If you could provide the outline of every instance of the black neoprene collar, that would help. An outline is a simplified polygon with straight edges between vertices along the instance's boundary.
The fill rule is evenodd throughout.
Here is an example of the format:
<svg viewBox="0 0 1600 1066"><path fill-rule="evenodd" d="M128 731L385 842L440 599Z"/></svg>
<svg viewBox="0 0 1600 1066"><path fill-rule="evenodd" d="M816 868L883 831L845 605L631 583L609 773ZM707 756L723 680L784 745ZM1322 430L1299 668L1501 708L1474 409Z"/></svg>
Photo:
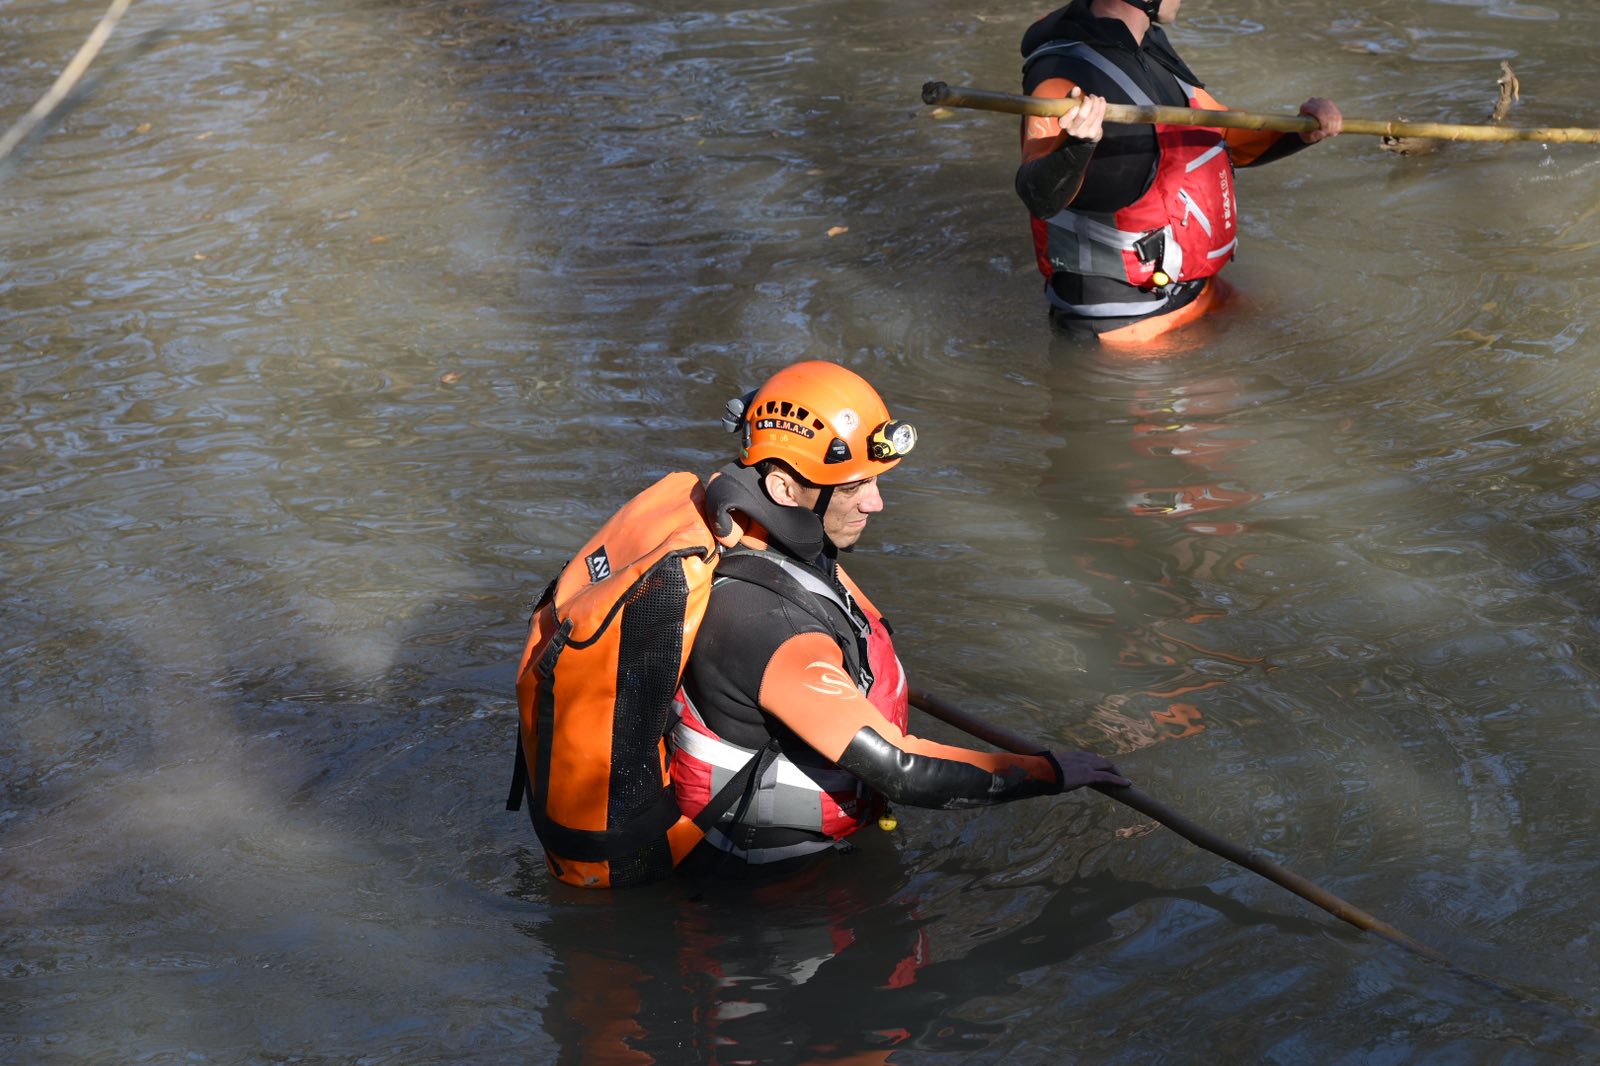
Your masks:
<svg viewBox="0 0 1600 1066"><path fill-rule="evenodd" d="M733 512L740 512L766 529L773 544L802 562L813 564L823 552L825 543L822 522L818 515L804 508L776 504L766 495L757 469L730 463L709 483L706 495L707 511L719 536L726 536L734 530Z"/></svg>

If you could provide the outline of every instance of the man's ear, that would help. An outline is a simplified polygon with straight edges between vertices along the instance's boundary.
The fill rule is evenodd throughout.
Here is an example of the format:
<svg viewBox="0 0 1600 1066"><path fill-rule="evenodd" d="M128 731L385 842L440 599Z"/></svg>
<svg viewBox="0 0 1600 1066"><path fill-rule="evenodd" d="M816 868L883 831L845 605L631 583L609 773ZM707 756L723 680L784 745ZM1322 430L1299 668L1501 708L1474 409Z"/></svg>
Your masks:
<svg viewBox="0 0 1600 1066"><path fill-rule="evenodd" d="M773 502L781 506L797 507L804 506L801 500L797 498L796 491L798 487L792 477L784 470L775 468L767 473L763 481L766 493Z"/></svg>

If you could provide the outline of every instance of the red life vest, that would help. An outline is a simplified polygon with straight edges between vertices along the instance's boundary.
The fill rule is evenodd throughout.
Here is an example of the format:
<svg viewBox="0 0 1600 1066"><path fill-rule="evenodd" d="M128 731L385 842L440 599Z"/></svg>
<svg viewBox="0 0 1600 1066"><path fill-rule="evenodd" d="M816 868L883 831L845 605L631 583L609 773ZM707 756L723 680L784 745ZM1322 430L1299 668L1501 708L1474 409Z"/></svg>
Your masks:
<svg viewBox="0 0 1600 1066"><path fill-rule="evenodd" d="M1154 126L1158 145L1156 170L1148 190L1135 202L1111 214L1064 209L1050 219L1031 219L1038 266L1047 279L1058 269L1078 274L1111 277L1139 287L1160 287L1153 279L1158 270L1175 283L1214 276L1233 256L1237 242L1237 212L1231 159L1220 129L1158 124ZM1046 44L1028 57L1028 62L1047 52L1064 53L1091 64L1111 78L1136 106L1153 106L1154 100L1114 63L1081 41ZM1179 79L1191 108L1224 110L1208 93ZM1127 313L1143 313L1149 306L1141 305Z"/></svg>
<svg viewBox="0 0 1600 1066"><path fill-rule="evenodd" d="M801 761L779 754L761 780L742 824L766 827L785 827L813 831L828 838L781 848L739 850L739 855L748 863L774 862L826 849L877 818L883 811L882 798L861 780L825 760ZM678 723L668 737L672 754L670 773L682 812L692 819L739 769L749 764L756 752L724 740L707 725L681 690L678 694ZM908 686L884 619L858 592L848 597L865 620L858 633L865 641L868 682L858 675L857 684L885 719L904 732L909 722ZM769 556L817 597L833 603L854 619L849 603L817 577L784 559ZM714 832L707 839L719 846L731 848L731 844Z"/></svg>

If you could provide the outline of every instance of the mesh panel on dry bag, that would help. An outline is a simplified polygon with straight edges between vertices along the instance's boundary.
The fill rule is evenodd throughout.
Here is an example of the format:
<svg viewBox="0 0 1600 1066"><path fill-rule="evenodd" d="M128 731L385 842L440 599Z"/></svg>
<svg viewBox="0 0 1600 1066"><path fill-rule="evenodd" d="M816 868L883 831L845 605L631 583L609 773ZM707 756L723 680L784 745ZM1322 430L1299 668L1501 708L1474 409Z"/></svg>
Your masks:
<svg viewBox="0 0 1600 1066"><path fill-rule="evenodd" d="M587 887L623 886L662 878L686 856L728 804L690 819L680 813L670 782L665 737L674 723L672 704L708 599L718 546L704 515L704 487L691 472L667 475L628 503L584 546L562 572L536 610L518 671L519 739L517 772L508 806L514 810L525 796L551 872L564 882Z"/></svg>

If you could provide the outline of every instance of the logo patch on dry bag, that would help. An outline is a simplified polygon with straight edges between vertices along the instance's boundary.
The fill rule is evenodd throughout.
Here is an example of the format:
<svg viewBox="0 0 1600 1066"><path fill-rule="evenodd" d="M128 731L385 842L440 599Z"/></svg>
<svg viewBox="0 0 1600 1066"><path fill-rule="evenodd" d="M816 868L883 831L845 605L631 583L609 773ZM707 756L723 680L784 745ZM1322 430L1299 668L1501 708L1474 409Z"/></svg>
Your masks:
<svg viewBox="0 0 1600 1066"><path fill-rule="evenodd" d="M606 579L611 575L611 569L608 557L603 545L584 559L592 583L597 583Z"/></svg>

